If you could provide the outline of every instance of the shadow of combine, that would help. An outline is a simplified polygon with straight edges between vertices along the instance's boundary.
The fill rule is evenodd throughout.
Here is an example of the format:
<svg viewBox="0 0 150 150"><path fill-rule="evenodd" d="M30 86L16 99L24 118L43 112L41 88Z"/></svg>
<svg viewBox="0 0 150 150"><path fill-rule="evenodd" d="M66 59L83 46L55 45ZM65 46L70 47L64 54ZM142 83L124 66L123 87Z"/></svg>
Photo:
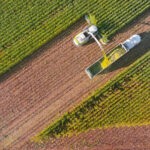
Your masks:
<svg viewBox="0 0 150 150"><path fill-rule="evenodd" d="M105 22L100 23L97 25L98 29L98 35L96 35L96 37L99 41L101 37L102 39L102 37L104 34L105 33L106 33L108 28L113 28L111 27L116 28L118 28L119 24L118 26L114 21L110 19L108 22L108 20ZM86 46L87 46L92 44L96 42L95 41L92 37L88 42L83 45Z"/></svg>
<svg viewBox="0 0 150 150"><path fill-rule="evenodd" d="M139 58L149 51L150 49L150 32L146 32L138 34L141 36L141 43L132 49L118 60L113 64L110 66L105 70L100 74L102 74L109 73L107 72L112 72L121 68L126 67L133 63L134 62Z"/></svg>

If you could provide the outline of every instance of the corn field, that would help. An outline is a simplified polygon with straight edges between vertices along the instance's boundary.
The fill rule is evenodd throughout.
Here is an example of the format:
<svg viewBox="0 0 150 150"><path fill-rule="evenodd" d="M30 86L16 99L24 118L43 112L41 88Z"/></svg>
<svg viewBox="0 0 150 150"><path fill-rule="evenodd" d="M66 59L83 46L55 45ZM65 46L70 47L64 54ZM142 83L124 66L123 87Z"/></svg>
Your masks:
<svg viewBox="0 0 150 150"><path fill-rule="evenodd" d="M98 21L98 25L99 29L107 34L108 37L124 26L145 10L149 8L150 2L149 0L113 0L111 2L106 0L52 0L18 0L4 0L0 2L0 74L2 74L8 70L13 66L35 51L45 43L53 38L71 25L86 14L91 13L95 15Z"/></svg>

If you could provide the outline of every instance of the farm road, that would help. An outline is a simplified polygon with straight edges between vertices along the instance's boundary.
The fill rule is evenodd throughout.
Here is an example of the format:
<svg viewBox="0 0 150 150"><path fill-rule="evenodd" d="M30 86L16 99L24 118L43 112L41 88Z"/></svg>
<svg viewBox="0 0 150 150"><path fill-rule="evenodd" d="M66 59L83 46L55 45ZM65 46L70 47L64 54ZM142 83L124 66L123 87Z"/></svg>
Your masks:
<svg viewBox="0 0 150 150"><path fill-rule="evenodd" d="M131 63L148 51L150 48L150 12L147 11L144 15L142 15L123 29L113 37L111 42L104 47L106 52L110 51L114 47L134 34L138 34L142 33L143 41L135 50L135 52L132 52L129 60L125 60L125 64L120 67L121 63L114 66L115 69L111 72L99 75L92 80L90 80L83 70L102 56L99 48L95 42L82 47L77 48L72 43L74 36L82 30L86 25L85 21L81 20L69 28L64 32L48 43L31 56L30 56L3 76L0 83L0 149L4 148L13 150L21 148L29 139L40 131L65 112L73 108L77 104L78 104L93 91L115 77L118 73ZM143 51L137 55L137 51Z"/></svg>

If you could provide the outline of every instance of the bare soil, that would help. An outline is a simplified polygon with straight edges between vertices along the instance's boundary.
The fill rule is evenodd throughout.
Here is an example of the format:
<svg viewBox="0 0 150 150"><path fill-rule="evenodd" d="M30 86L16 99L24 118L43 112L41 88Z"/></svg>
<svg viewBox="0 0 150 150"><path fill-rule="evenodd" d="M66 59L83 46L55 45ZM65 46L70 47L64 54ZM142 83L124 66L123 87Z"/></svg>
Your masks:
<svg viewBox="0 0 150 150"><path fill-rule="evenodd" d="M122 70L131 64L149 50L150 50L150 11L146 11L143 15L141 15L133 22L121 30L114 36L111 39L111 41L108 45L104 46L106 52L107 52L134 34L140 34L142 37L142 43L130 52L111 68L104 74L100 74L92 80L89 79L84 70L87 67L101 57L103 56L99 48L95 42L86 45L82 47L75 47L72 43L74 36L82 30L87 25L82 19L51 41L46 44L41 48L2 76L0 80L0 149L12 149L10 150L31 149L71 149L71 145L76 144L77 146L73 149L90 149L86 146L80 145L80 139L88 138L88 143L92 142L96 142L96 138L104 142L102 149L110 149L117 144L119 149L132 149L132 146L137 139L140 141L137 144L144 140L145 141L150 140L150 126L133 128L121 128L119 129L115 128L103 130L98 132L96 131L90 131L86 134L82 134L65 139L61 139L56 145L55 140L53 145L51 142L47 144L48 147L41 145L30 143L29 139L35 135L60 116L65 112L71 109L89 95L96 89L100 87L113 78ZM99 149L100 144L94 146L92 149ZM104 133L99 136L102 131ZM130 139L129 143L127 139ZM142 148L144 149L145 144Z"/></svg>
<svg viewBox="0 0 150 150"><path fill-rule="evenodd" d="M100 129L92 130L88 131L87 133L83 133L69 137L58 139L49 139L49 143L40 144L36 144L29 142L26 143L22 148L26 149L39 150L150 150L150 125L148 126L126 127L112 128L105 129L99 130Z"/></svg>

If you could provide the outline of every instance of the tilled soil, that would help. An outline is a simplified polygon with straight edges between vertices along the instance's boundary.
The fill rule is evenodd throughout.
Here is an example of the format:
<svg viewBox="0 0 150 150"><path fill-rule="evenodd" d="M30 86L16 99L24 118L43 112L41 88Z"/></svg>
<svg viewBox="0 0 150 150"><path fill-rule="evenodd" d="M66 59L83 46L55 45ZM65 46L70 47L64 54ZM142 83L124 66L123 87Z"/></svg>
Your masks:
<svg viewBox="0 0 150 150"><path fill-rule="evenodd" d="M142 38L141 44L130 52L123 60L113 66L113 69L107 71L107 73L99 75L91 80L88 77L85 73L84 69L94 62L102 56L99 48L95 42L86 45L82 47L75 47L72 43L74 36L82 30L86 25L85 21L81 20L69 28L53 40L46 44L35 53L34 53L1 77L0 82L0 149L9 149L13 150L24 149L38 149L38 145L34 147L28 142L31 137L35 135L54 120L60 116L65 112L73 108L77 104L78 104L93 91L115 77L118 73L144 54L150 49L150 12L146 11L143 15L139 16L136 20L128 25L113 37L108 45L104 46L106 52L110 51L114 47L134 34L141 34ZM109 135L113 138L114 133L110 131ZM135 129L135 134L140 129ZM118 129L112 129L117 131L122 132ZM68 143L73 141L68 139ZM150 130L150 126L146 128ZM130 132L129 128L126 132ZM94 132L93 136L97 136ZM60 149L57 147L52 149Z"/></svg>
<svg viewBox="0 0 150 150"><path fill-rule="evenodd" d="M150 150L150 125L148 126L143 126L129 127L125 127L102 129L91 130L86 133L82 133L78 135L74 135L70 137L67 137L59 139L49 139L49 142L45 144L36 144L28 142L24 144L22 148L26 149L41 150Z"/></svg>

